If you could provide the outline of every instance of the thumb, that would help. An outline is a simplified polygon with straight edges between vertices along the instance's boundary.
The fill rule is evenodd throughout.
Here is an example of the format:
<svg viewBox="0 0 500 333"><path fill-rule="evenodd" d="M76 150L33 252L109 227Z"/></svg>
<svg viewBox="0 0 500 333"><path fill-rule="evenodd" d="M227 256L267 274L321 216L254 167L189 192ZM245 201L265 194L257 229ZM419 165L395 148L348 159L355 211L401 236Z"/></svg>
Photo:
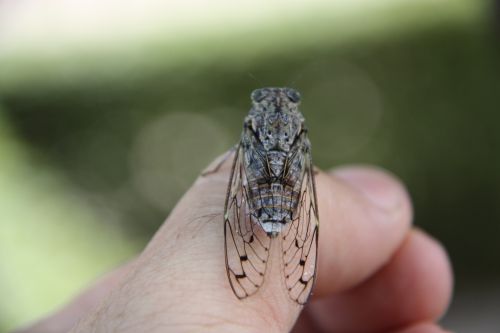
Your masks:
<svg viewBox="0 0 500 333"><path fill-rule="evenodd" d="M146 331L151 332L171 330L175 331L210 330L221 332L281 332L290 331L303 308L292 301L282 289L280 265L272 265L263 287L259 292L243 300L236 298L227 279L224 258L223 209L231 162L227 161L216 173L200 177L184 196L121 282L101 305L74 328L74 332L110 330L124 332ZM335 290L344 290L363 280L381 267L403 240L409 224L409 213L401 213L401 207L408 212L408 206L394 203L405 200L404 193L396 182L379 172L372 175L380 178L376 196L391 196L386 206L375 205L366 191L360 191L361 183L355 185L327 174L318 174L318 192L320 220L327 225L320 237L319 284L317 289L325 291L330 289L321 271L338 275ZM380 186L387 186L386 190L380 192ZM271 258L270 263L280 261ZM334 224L335 228L327 226Z"/></svg>
<svg viewBox="0 0 500 333"><path fill-rule="evenodd" d="M179 202L170 215L143 252L134 263L133 267L123 281L100 306L74 328L74 332L85 332L96 327L110 327L121 332L146 331L150 332L170 330L176 331L210 329L217 331L240 332L276 332L289 331L299 314L301 307L278 293L276 297L271 291L275 285L273 276L280 273L276 271L269 274L270 282L262 292L242 301L233 294L227 278L224 257L223 212L224 203L229 177L232 155L225 157L217 171L200 177ZM217 160L213 165L219 165ZM281 281L278 275L277 282Z"/></svg>

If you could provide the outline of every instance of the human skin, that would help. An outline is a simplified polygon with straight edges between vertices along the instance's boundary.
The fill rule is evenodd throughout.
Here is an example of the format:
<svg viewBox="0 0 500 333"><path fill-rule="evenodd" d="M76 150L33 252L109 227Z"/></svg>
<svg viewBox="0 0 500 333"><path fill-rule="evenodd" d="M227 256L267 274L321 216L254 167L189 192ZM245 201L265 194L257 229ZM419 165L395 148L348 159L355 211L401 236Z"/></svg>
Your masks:
<svg viewBox="0 0 500 333"><path fill-rule="evenodd" d="M339 168L329 172L318 172L316 179L320 217L318 277L310 302L303 308L291 302L284 291L279 269L272 268L261 291L246 299L238 301L231 289L225 272L222 215L231 162L227 160L217 172L200 177L183 197L141 254L135 259L103 277L60 311L19 332L175 332L390 332L412 333L445 332L435 323L446 311L452 291L452 273L445 250L435 239L411 226L412 216L411 201L403 185L393 176L377 168L356 166Z"/></svg>

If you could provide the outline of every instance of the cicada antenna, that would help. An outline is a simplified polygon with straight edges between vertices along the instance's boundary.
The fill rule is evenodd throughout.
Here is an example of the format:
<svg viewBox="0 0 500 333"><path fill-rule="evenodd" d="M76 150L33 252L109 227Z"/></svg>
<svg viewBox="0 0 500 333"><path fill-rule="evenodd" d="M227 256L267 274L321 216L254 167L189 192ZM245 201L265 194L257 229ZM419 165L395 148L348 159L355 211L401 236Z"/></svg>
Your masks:
<svg viewBox="0 0 500 333"><path fill-rule="evenodd" d="M264 86L260 80L254 75L250 72L248 72L248 76L252 79L259 84L259 87L264 87Z"/></svg>
<svg viewBox="0 0 500 333"><path fill-rule="evenodd" d="M303 77L305 70L306 69L302 69L299 73L298 72L290 82L289 80L286 86L289 87L295 87L297 81Z"/></svg>

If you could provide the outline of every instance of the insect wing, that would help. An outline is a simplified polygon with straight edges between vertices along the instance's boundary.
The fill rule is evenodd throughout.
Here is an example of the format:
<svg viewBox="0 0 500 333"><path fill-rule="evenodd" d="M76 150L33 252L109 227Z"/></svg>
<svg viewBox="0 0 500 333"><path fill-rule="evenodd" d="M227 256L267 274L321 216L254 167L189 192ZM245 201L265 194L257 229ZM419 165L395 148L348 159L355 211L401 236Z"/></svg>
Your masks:
<svg viewBox="0 0 500 333"><path fill-rule="evenodd" d="M302 180L301 189L298 206L291 223L283 230L281 243L282 245L283 269L285 286L292 300L302 305L306 303L312 291L316 278L316 269L318 245L318 240L319 222L316 193L312 163L310 154L305 154L305 160L306 166Z"/></svg>
<svg viewBox="0 0 500 333"><path fill-rule="evenodd" d="M248 185L244 163L244 152L241 144L237 150L234 159L227 194L224 213L224 225L225 247L226 270L231 287L235 295L240 299L245 298L255 293L260 287L264 281L264 277L266 272L270 245L271 240L262 229L252 220L251 211L249 207Z"/></svg>

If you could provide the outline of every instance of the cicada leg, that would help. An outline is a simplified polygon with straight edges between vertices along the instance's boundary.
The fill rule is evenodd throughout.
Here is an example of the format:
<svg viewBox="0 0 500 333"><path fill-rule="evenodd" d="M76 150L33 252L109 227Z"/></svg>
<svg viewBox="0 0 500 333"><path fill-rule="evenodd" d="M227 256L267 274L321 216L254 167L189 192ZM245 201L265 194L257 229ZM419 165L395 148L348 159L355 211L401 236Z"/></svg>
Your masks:
<svg viewBox="0 0 500 333"><path fill-rule="evenodd" d="M233 146L214 162L212 163L206 168L201 172L201 176L204 177L218 172L221 167L237 149L239 145L238 143L237 145Z"/></svg>

